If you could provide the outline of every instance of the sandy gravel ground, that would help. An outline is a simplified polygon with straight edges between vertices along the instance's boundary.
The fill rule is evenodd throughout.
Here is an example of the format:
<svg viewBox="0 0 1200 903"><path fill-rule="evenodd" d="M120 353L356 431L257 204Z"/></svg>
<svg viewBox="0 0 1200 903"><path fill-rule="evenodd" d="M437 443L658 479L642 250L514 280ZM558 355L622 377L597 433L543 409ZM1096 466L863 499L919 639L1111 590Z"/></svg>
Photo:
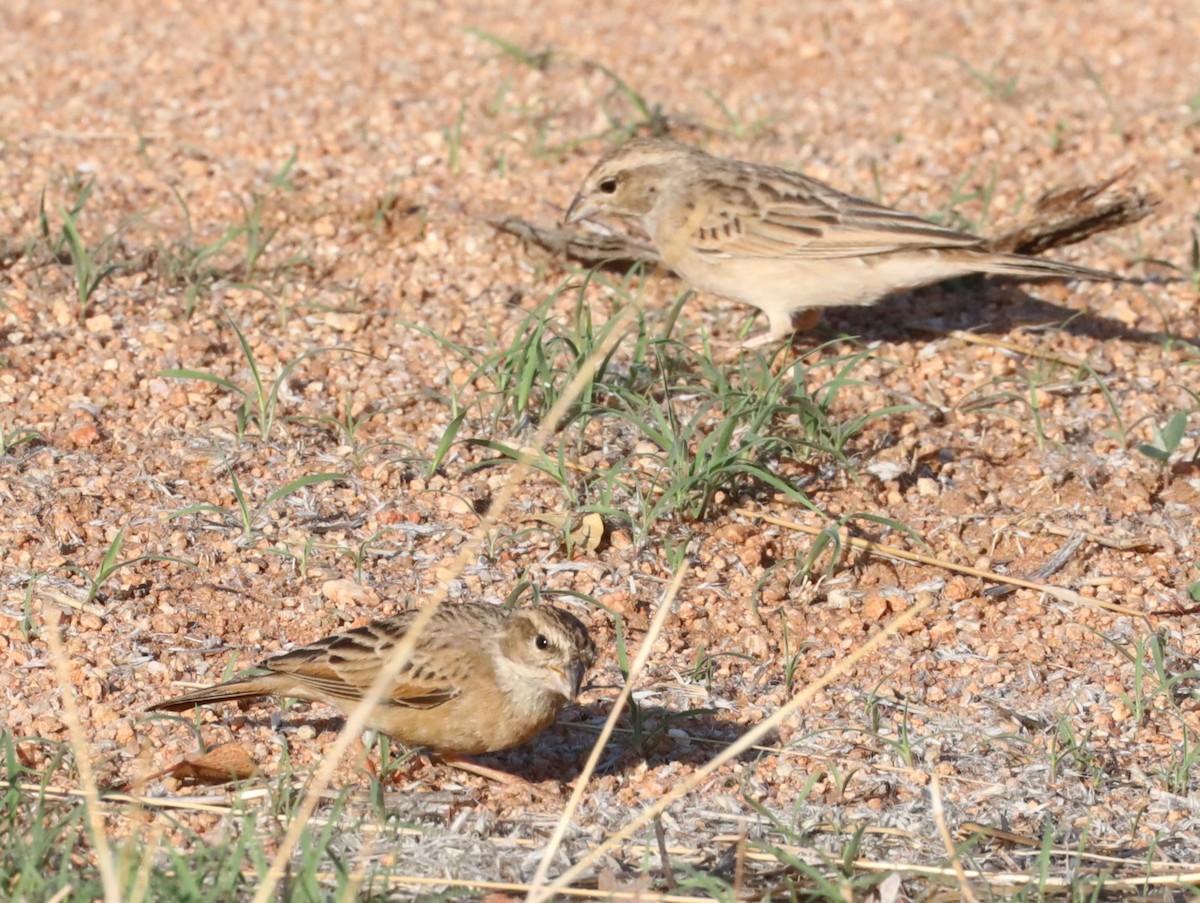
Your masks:
<svg viewBox="0 0 1200 903"><path fill-rule="evenodd" d="M450 599L505 600L527 579L588 622L603 654L582 702L534 744L487 760L539 784L532 798L433 766L418 766L393 804L408 817L440 824L468 805L456 866L487 875L500 849L508 878L529 877L527 841L544 837L620 685L612 612L621 614L636 649L671 574L671 548L684 548L692 567L636 696L663 731L640 749L615 741L579 812L568 860L691 771L911 605L933 602L909 627L783 724L767 748L731 763L666 821L670 842L722 854L722 837L771 833L750 800L803 828L899 828L867 838L868 852L916 862L945 861L929 812L929 775L937 773L951 829L972 822L1110 846L1191 837L1169 855L1196 860L1198 770L1172 771L1200 729L1191 679L1158 693L1140 669L1160 641L1163 677L1193 670L1200 645L1187 587L1200 582L1195 235L1200 226L1200 14L1192 2L962 2L932 12L926 3L364 3L52 4L12 1L0 10L7 46L0 67L0 425L10 452L0 459L0 725L17 738L67 738L44 624L61 628L94 766L106 785L172 764L198 747L188 722L144 718L145 704L330 631L420 604L448 577ZM509 346L541 303L564 325L583 303L599 325L623 305L611 277L580 288L584 273L492 230L490 215L554 224L597 155L641 122L728 155L785 165L885 202L999 231L1044 190L1116 174L1162 198L1148 221L1058 252L1066 260L1157 279L1148 285L949 286L897 297L869 311L832 311L807 347L799 385L824 397L837 424L886 411L848 439L842 460L818 451L771 462L829 516L824 518L753 480L718 495L704 517L641 518L646 495L618 488L601 548L564 550L562 532L537 519L600 504L601 488L581 475L570 487L535 472L462 575L447 570L510 470L473 468L493 452L459 440L430 473L439 442L463 409L456 438L522 441L531 433L470 363ZM204 742L239 741L269 775L284 751L304 770L336 736L331 710L263 705L244 712L224 706L201 716ZM858 519L857 534L965 566L1052 584L1079 594L1072 602L1029 588L995 595L988 579L850 550L827 575L828 554L806 570L813 538L755 517L760 513L819 527L854 512L886 518L912 532ZM312 350L281 382L272 434L238 433L238 395L214 383L163 376L186 368L250 386L251 371L234 323L267 381ZM585 472L602 473L647 450L644 438L601 418L561 446ZM691 344L734 342L750 311L703 295L685 302L673 335ZM74 221L101 279L84 304L62 221L87 184L91 191ZM646 330L661 334L681 284L665 275L645 282ZM1137 449L1180 414L1191 417L1166 467ZM120 533L119 560L161 555L116 570L87 601L89 582ZM237 510L234 477L255 517L251 532L199 504ZM267 503L272 492L303 475L346 474ZM863 352L837 397L819 394L849 355ZM412 868L438 874L444 860L414 847ZM615 372L630 370L633 338L616 351ZM31 765L48 761L44 743L21 744ZM713 384L692 357L691 385ZM191 792L157 780L147 794Z"/></svg>

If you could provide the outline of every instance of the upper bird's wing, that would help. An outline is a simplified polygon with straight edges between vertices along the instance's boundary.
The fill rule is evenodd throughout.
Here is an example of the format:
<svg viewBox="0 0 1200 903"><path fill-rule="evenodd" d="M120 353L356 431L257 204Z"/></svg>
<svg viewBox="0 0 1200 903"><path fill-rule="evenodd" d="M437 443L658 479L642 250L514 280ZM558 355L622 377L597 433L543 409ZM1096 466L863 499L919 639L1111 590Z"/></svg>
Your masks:
<svg viewBox="0 0 1200 903"><path fill-rule="evenodd" d="M326 696L351 702L361 699L406 633L417 612L412 611L326 638L270 659L260 666L277 673L282 673ZM439 649L445 650L445 618L438 618L440 610L420 637L416 646L384 696L384 703L420 708L434 708L456 697L473 664L472 650L464 648L459 655L438 654Z"/></svg>
<svg viewBox="0 0 1200 903"><path fill-rule="evenodd" d="M720 176L704 177L689 187L675 214L675 227L684 226L694 252L716 257L817 259L879 255L905 250L975 248L983 245L981 237L942 227L916 216L845 194L822 183L785 169L734 165Z"/></svg>

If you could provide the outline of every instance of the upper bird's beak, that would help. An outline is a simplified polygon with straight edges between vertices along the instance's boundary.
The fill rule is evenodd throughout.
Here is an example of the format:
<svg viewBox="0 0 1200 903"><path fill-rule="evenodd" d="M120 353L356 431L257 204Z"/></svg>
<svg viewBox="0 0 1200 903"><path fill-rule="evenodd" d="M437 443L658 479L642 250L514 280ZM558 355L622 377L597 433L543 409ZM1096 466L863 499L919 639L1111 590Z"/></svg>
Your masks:
<svg viewBox="0 0 1200 903"><path fill-rule="evenodd" d="M564 224L572 224L588 218L599 212L599 208L593 204L587 204L583 202L583 198L581 194L577 194L568 208L564 218Z"/></svg>

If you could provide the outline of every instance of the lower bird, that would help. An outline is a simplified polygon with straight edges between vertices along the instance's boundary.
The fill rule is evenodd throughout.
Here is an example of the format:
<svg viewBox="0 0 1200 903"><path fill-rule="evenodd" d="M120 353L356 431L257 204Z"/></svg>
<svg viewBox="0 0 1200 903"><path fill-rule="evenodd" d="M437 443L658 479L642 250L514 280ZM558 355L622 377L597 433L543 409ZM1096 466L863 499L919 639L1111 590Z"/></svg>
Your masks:
<svg viewBox="0 0 1200 903"><path fill-rule="evenodd" d="M440 606L417 639L411 654L369 717L368 726L407 745L427 747L452 761L461 756L495 752L522 744L551 725L561 709L578 695L584 675L596 659L596 648L583 624L567 611L547 606L510 610L483 602ZM150 710L181 711L205 704L267 696L299 698L328 704L348 714L354 710L418 615L414 610L325 638L262 662L252 674L151 705Z"/></svg>
<svg viewBox="0 0 1200 903"><path fill-rule="evenodd" d="M1047 278L1120 281L1116 274L1053 260L986 250L984 239L854 196L790 170L714 156L692 146L661 138L638 138L613 149L596 163L566 212L568 224L604 213L638 220L665 263L693 287L757 307L767 316L768 330L742 343L747 348L759 347L816 324L820 308L838 305L869 305L892 291L914 288L972 274L991 274L1034 280Z"/></svg>

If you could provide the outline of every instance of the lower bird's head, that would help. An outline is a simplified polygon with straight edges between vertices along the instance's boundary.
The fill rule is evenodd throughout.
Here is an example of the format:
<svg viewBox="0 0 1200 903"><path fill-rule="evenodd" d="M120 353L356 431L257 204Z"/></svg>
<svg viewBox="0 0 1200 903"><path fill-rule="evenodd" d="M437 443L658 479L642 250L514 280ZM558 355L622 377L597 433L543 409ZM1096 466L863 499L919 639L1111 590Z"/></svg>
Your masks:
<svg viewBox="0 0 1200 903"><path fill-rule="evenodd" d="M502 632L499 640L497 668L498 678L503 682L518 685L522 692L542 696L550 695L560 697L559 706L576 699L587 670L596 660L596 648L582 623L567 611L547 606L514 611Z"/></svg>

